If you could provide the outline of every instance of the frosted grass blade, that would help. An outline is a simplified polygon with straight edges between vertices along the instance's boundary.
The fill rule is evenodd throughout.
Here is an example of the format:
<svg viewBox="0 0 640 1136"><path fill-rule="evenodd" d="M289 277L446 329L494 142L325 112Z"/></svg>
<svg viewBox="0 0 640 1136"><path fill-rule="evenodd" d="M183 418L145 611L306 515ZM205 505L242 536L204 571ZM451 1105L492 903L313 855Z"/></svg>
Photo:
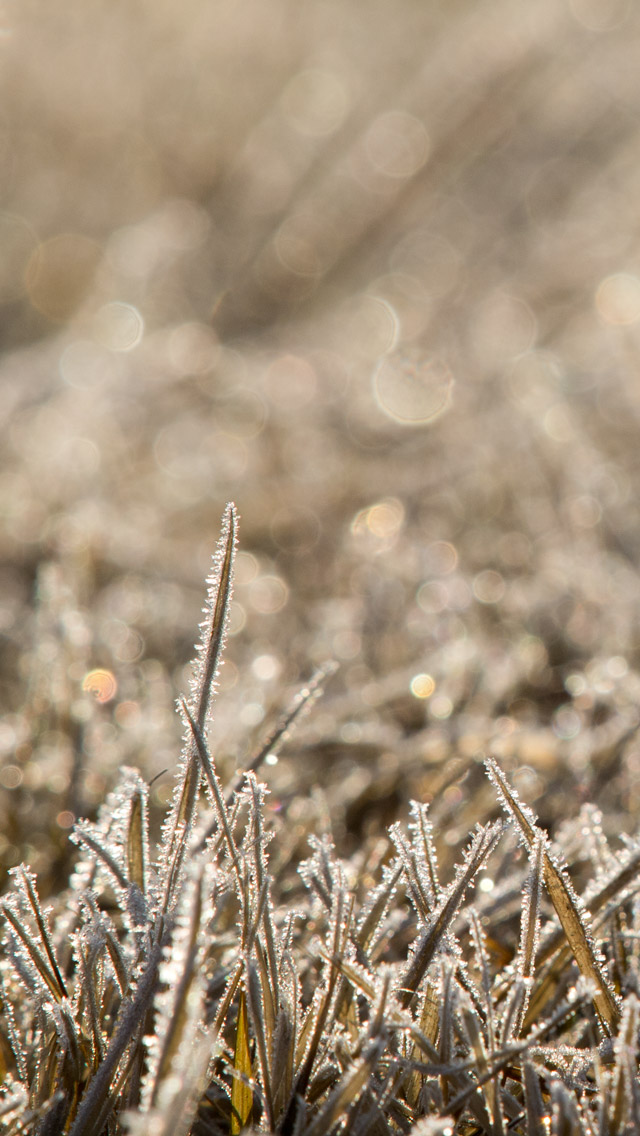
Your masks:
<svg viewBox="0 0 640 1136"><path fill-rule="evenodd" d="M581 973L595 985L594 1004L605 1033L612 1034L616 1032L620 1019L620 1011L605 975L603 964L596 951L589 927L589 916L575 894L566 874L553 861L546 845L546 838L536 827L532 814L521 805L496 763L489 759L486 764L491 779L496 786L506 809L516 821L526 843L532 847L537 837L545 840L544 865L544 882Z"/></svg>
<svg viewBox="0 0 640 1136"><path fill-rule="evenodd" d="M28 905L32 912L43 948L58 986L62 995L66 995L66 987L59 969L51 938L40 903L33 874L22 865L15 870L15 878L26 899Z"/></svg>
<svg viewBox="0 0 640 1136"><path fill-rule="evenodd" d="M197 647L192 685L192 715L201 733L205 731L225 639L231 602L238 519L235 507L231 502L226 507L222 523L221 534L214 557L212 572L208 580L208 596L204 620L201 626L201 638ZM163 829L164 865L165 875L170 862L177 881L181 868L181 862L175 855L177 841L185 844L192 827L201 775L201 767L191 729L190 728L184 744L182 761L171 811ZM184 835L177 835L182 828Z"/></svg>
<svg viewBox="0 0 640 1136"><path fill-rule="evenodd" d="M408 1008L428 967L433 960L444 935L449 930L467 891L475 876L495 846L502 832L502 825L497 823L479 829L465 853L463 863L457 868L454 882L444 891L442 899L421 939L401 982L401 1004Z"/></svg>

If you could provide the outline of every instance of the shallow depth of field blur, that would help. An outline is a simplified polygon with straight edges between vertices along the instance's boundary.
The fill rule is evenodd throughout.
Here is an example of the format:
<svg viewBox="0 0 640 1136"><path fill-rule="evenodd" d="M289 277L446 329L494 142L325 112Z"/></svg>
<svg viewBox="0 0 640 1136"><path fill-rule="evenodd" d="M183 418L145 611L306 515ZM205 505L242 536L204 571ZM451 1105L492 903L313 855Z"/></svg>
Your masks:
<svg viewBox="0 0 640 1136"><path fill-rule="evenodd" d="M173 701L186 687L207 570L224 504L233 499L242 519L232 626L211 741L225 780L242 765L299 685L330 658L340 663L326 694L266 775L276 810L289 801L290 840L330 825L341 849L369 848L412 796L429 801L446 848L498 808L478 761L494 754L546 826L575 815L587 798L601 806L610 833L635 829L640 801L640 10L629 0L183 0L141 0L128 4L10 1L2 9L0 48L0 632L0 861L3 871L26 858L50 893L66 875L68 831L76 816L92 814L122 763L140 766L161 805L169 792L181 735Z"/></svg>

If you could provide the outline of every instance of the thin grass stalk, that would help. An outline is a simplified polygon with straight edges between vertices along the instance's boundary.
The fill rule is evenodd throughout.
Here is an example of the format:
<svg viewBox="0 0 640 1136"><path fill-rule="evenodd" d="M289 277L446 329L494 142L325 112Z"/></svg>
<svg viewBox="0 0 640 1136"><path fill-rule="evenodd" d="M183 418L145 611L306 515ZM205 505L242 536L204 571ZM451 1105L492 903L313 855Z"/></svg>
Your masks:
<svg viewBox="0 0 640 1136"><path fill-rule="evenodd" d="M384 1047L384 1042L377 1040L369 1046L365 1055L356 1061L351 1069L347 1071L315 1119L306 1130L305 1136L322 1136L331 1131L334 1125L344 1114L352 1103L357 1099L369 1080L378 1062Z"/></svg>
<svg viewBox="0 0 640 1136"><path fill-rule="evenodd" d="M102 1119L102 1110L110 1091L113 1078L121 1059L130 1044L138 1044L140 1025L152 1000L156 986L161 952L160 944L156 944L152 950L149 960L139 980L133 997L121 1007L113 1036L103 1060L86 1089L77 1112L75 1119L68 1136L98 1136Z"/></svg>
<svg viewBox="0 0 640 1136"><path fill-rule="evenodd" d="M3 906L2 912L5 918L10 925L16 937L23 946L30 961L43 982L57 1001L66 996L64 988L61 989L60 984L55 974L51 969L48 963L48 959L43 956L38 947L21 923L9 903Z"/></svg>
<svg viewBox="0 0 640 1136"><path fill-rule="evenodd" d="M397 886L404 869L402 863L397 863L396 868L392 867L389 871L388 877L376 891L372 905L358 929L355 939L357 944L364 953L368 950L374 935L387 910L394 891Z"/></svg>
<svg viewBox="0 0 640 1136"><path fill-rule="evenodd" d="M637 1069L639 1004L635 995L630 995L626 1000L619 1034L614 1044L615 1062L611 1090L612 1103L610 1124L612 1133L621 1132L628 1123L633 1107L632 1097L633 1093L632 1085L638 1074L634 1073L630 1081L629 1071Z"/></svg>
<svg viewBox="0 0 640 1136"><path fill-rule="evenodd" d="M405 1008L409 1006L429 965L432 961L443 937L448 930L463 900L467 889L482 865L495 846L501 834L502 826L494 824L479 830L467 851L465 861L458 871L454 885L448 889L432 918L409 965L406 969L402 980L401 1003Z"/></svg>
<svg viewBox="0 0 640 1136"><path fill-rule="evenodd" d="M327 985L316 1012L316 1020L308 1050L296 1079L291 1098L280 1129L281 1136L293 1136L298 1108L298 1098L304 1098L321 1041L333 996L339 971L334 964L330 963ZM342 953L341 947L344 937L342 924L343 920L343 891L338 887L335 896L334 930L331 957L341 957ZM347 916L345 932L348 934L353 902ZM303 1041L305 1031L303 1029L298 1045Z"/></svg>
<svg viewBox="0 0 640 1136"><path fill-rule="evenodd" d="M75 826L72 836L76 843L84 845L107 870L113 877L117 884L123 891L127 891L130 882L111 854L91 832L84 825L80 824Z"/></svg>
<svg viewBox="0 0 640 1136"><path fill-rule="evenodd" d="M7 1027L8 1040L14 1057L19 1078L23 1084L27 1084L28 1078L27 1055L21 1041L17 1027L14 1009L8 994L3 973L0 967L0 995Z"/></svg>
<svg viewBox="0 0 640 1136"><path fill-rule="evenodd" d="M82 977L82 989L88 1013L90 1029L92 1040L94 1072L98 1067L104 1057L105 1047L100 1022L100 1017L96 995L94 972L94 967L82 943L78 943L78 954L79 970Z"/></svg>
<svg viewBox="0 0 640 1136"><path fill-rule="evenodd" d="M262 926L264 934L268 961L270 982L269 987L273 1000L274 1012L279 1003L278 963L276 950L270 898L270 878L267 871L264 848L265 844L265 836L263 824L263 800L254 774L249 774L247 779L252 796L252 819L254 831L253 849L255 878L260 891L266 887L266 898L262 913Z"/></svg>
<svg viewBox="0 0 640 1136"><path fill-rule="evenodd" d="M390 830L390 834L393 840L403 867L404 876L412 898L414 908L424 924L428 924L433 907L433 896L428 895L423 888L420 873L417 866L415 852L403 834L400 825L394 825Z"/></svg>
<svg viewBox="0 0 640 1136"><path fill-rule="evenodd" d="M260 985L256 969L248 957L245 961L245 974L247 1001L247 1006L255 1040L262 1081L263 1096L267 1122L270 1129L274 1127L274 1113L272 1083L267 1042L264 1026L264 1007Z"/></svg>
<svg viewBox="0 0 640 1136"><path fill-rule="evenodd" d="M224 512L220 538L215 557L209 604L210 617L203 626L203 635L197 672L194 682L194 718L202 734L205 730L224 643L232 595L233 569L237 537L237 513L234 505L229 503ZM187 743L182 778L167 831L168 835L167 860L175 863L175 847L180 838L178 834L181 827L188 833L193 821L201 775L201 769L192 736Z"/></svg>
<svg viewBox="0 0 640 1136"><path fill-rule="evenodd" d="M226 507L223 517L220 540L224 547L215 602L211 620L211 629L199 679L199 696L197 702L195 718L200 731L204 732L213 695L213 684L219 668L232 596L233 569L237 540L238 516L234 503L229 503Z"/></svg>
<svg viewBox="0 0 640 1136"><path fill-rule="evenodd" d="M279 1003L275 999L275 993L272 988L270 980L270 972L265 949L261 940L261 936L257 934L252 942L256 959L261 990L261 999L264 1012L264 1019L265 1031L269 1047L271 1046Z"/></svg>
<svg viewBox="0 0 640 1136"><path fill-rule="evenodd" d="M469 1007L463 1006L460 1011L462 1020L474 1057L474 1072L477 1077L477 1083L482 1089L486 1107L491 1120L492 1132L497 1136L503 1136L504 1127L497 1097L496 1082L489 1072L489 1065L486 1048L478 1020ZM450 1106L455 1111L454 1104Z"/></svg>
<svg viewBox="0 0 640 1136"><path fill-rule="evenodd" d="M277 723L273 731L266 739L227 791L226 799L228 806L241 788L247 774L256 773L268 757L277 754L299 720L322 694L326 683L337 669L337 663L329 662L315 672L310 681L298 691L290 708Z"/></svg>
<svg viewBox="0 0 640 1136"><path fill-rule="evenodd" d="M66 986L59 969L51 938L35 887L31 873L22 866L17 870L17 877L33 914L41 941L56 981L63 996L67 993Z"/></svg>
<svg viewBox="0 0 640 1136"><path fill-rule="evenodd" d="M236 845L229 822L228 807L224 799L219 782L202 730L193 716L185 699L180 699L180 706L187 719L192 732L197 754L200 760L215 806L217 824L227 845L227 849L235 871L237 880L240 884L239 850Z"/></svg>
<svg viewBox="0 0 640 1136"><path fill-rule="evenodd" d="M184 951L184 959L179 979L175 987L170 1012L166 1019L167 1025L162 1040L162 1047L158 1056L153 1087L150 1096L150 1109L157 1103L159 1088L170 1067L184 1029L187 1013L187 998L195 978L195 966L199 951L199 940L204 900L203 891L205 884L204 868L201 868L194 882L190 908L187 918L187 938Z"/></svg>
<svg viewBox="0 0 640 1136"><path fill-rule="evenodd" d="M541 1090L539 1077L532 1061L525 1056L521 1061L523 1089L524 1093L527 1136L547 1136L546 1113Z"/></svg>
<svg viewBox="0 0 640 1136"><path fill-rule="evenodd" d="M411 809L414 818L415 841L419 837L421 842L424 861L427 867L432 890L435 902L439 899L441 891L436 850L432 834L432 825L428 818L426 805L419 802L413 802Z"/></svg>

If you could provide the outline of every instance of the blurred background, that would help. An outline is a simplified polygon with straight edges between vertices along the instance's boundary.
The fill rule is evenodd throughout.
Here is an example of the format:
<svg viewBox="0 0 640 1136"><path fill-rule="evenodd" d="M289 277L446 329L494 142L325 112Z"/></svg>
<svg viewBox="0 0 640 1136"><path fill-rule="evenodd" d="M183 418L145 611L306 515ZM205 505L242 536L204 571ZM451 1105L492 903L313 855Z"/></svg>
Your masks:
<svg viewBox="0 0 640 1136"><path fill-rule="evenodd" d="M49 891L60 885L73 819L93 812L126 762L152 778L155 804L166 801L181 739L174 699L186 687L208 569L224 504L233 499L241 514L241 541L230 636L211 741L225 779L241 768L301 684L328 659L340 664L323 698L267 773L274 810L287 809L291 842L328 824L346 854L374 845L383 824L405 814L408 797L430 800L443 843L455 845L496 806L480 760L493 753L548 826L595 800L610 832L634 829L640 801L640 460L640 10L628 0L204 0L5 2L0 19L0 605L2 712L0 727L0 862L5 869L27 857Z"/></svg>

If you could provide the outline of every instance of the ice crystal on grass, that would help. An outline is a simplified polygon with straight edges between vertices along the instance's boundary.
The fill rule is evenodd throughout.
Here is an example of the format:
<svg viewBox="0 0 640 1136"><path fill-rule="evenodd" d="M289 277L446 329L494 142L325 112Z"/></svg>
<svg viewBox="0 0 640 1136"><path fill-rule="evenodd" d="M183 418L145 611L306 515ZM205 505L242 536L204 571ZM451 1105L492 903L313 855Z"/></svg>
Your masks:
<svg viewBox="0 0 640 1136"><path fill-rule="evenodd" d="M186 1073L190 1052L202 1038L206 981L204 962L207 948L206 932L213 914L212 897L215 880L211 864L190 865L178 905L172 930L164 949L164 957L159 969L159 990L155 997L153 1031L145 1039L149 1054L142 1092L141 1104L144 1111L157 1107L164 1079L179 1080Z"/></svg>
<svg viewBox="0 0 640 1136"><path fill-rule="evenodd" d="M49 912L41 904L34 875L24 866L13 871L12 890L2 902L4 933L0 991L1 1126L8 1136L240 1136L243 1131L288 1136L390 1136L411 1131L436 1136L557 1133L632 1132L638 1128L639 846L636 835L618 852L608 842L596 810L583 808L577 826L565 830L569 855L592 870L581 901L550 840L494 762L487 763L499 798L528 852L528 868L517 862L501 822L477 826L454 868L442 856L441 833L422 802L411 803L408 827L395 823L372 863L366 856L339 857L331 837L304 830L309 854L299 863L286 836L289 806L273 813L256 771L317 696L330 669L319 671L233 784L225 787L206 733L229 607L237 519L232 505L225 511L190 697L180 703L186 733L172 798L156 850L150 845L147 784L129 767L92 822L78 821L72 836L81 854L68 891ZM479 873L495 887L472 890Z"/></svg>

